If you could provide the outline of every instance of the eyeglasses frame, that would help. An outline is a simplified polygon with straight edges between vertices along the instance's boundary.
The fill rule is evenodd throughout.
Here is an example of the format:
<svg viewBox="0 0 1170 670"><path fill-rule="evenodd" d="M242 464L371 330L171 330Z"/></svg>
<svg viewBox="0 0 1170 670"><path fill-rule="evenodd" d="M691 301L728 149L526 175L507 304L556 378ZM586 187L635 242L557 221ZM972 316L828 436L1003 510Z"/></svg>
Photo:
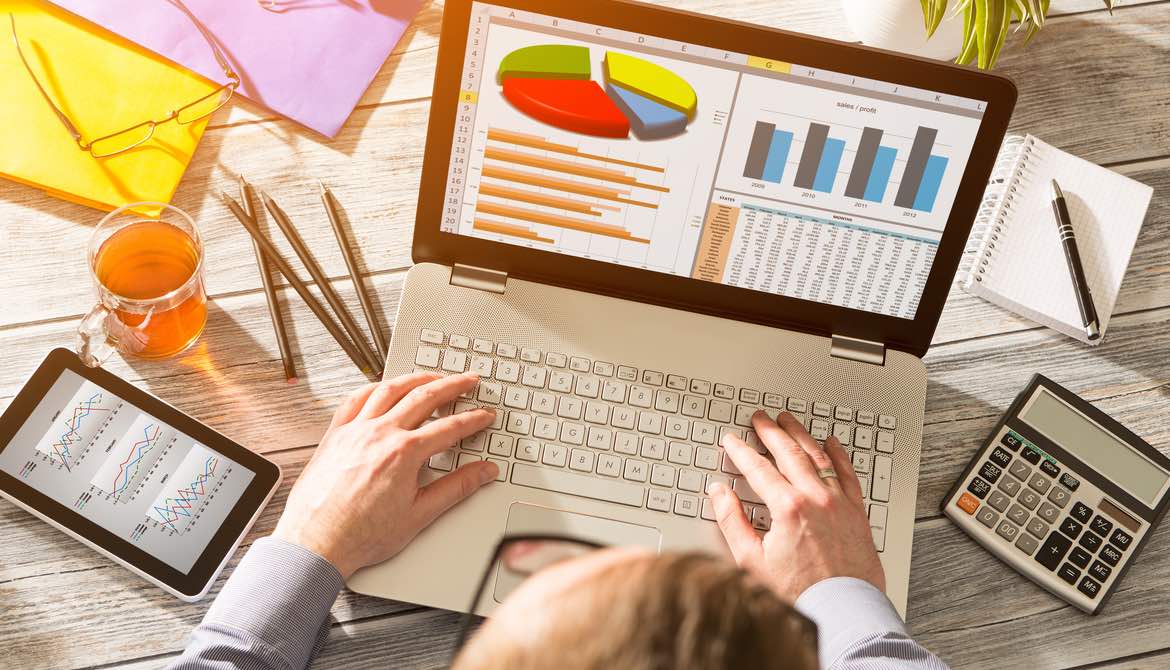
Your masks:
<svg viewBox="0 0 1170 670"><path fill-rule="evenodd" d="M207 42L229 82L192 102L172 110L165 118L141 122L86 142L78 129L65 112L58 107L39 80L24 54L18 37L14 15L9 13L11 32L18 56L39 91L81 150L89 153L95 158L105 158L126 152L142 144L151 138L156 127L173 120L182 125L188 125L208 117L221 108L230 100L241 83L241 79L231 66L211 35L180 0L170 0L189 17ZM94 151L93 147L101 142L144 126L149 127L144 136L136 142L115 151L99 153ZM187 121L179 120L182 112L211 98L222 95L226 89L228 94L223 101L207 112Z"/></svg>

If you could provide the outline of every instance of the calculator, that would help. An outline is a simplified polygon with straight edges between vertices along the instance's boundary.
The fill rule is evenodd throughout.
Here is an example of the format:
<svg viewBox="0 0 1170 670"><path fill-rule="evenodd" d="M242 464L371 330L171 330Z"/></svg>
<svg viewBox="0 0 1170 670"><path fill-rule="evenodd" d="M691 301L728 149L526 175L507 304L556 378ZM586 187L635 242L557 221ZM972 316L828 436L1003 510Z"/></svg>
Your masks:
<svg viewBox="0 0 1170 670"><path fill-rule="evenodd" d="M1099 613L1170 505L1170 460L1140 438L1088 402L1038 373L1000 420L942 503L942 512L983 547L1040 586L1087 613Z"/></svg>

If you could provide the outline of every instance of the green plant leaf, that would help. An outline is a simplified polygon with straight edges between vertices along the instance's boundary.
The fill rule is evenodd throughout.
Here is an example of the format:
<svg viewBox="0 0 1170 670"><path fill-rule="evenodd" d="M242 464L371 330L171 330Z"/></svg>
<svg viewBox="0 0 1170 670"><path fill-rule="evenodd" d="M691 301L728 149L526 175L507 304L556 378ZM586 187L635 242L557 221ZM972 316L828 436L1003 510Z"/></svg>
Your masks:
<svg viewBox="0 0 1170 670"><path fill-rule="evenodd" d="M920 0L922 8L927 36L928 40L934 34L946 14L947 0Z"/></svg>
<svg viewBox="0 0 1170 670"><path fill-rule="evenodd" d="M1029 10L1030 23L1038 29L1042 28L1046 17L1046 6L1042 6L1042 0L1026 0ZM1032 32L1030 26L1029 31Z"/></svg>
<svg viewBox="0 0 1170 670"><path fill-rule="evenodd" d="M977 44L975 26L975 18L973 0L965 0L962 6L963 17L964 21L963 30L964 39L962 48L955 62L961 65L968 65L973 62L977 55Z"/></svg>
<svg viewBox="0 0 1170 670"><path fill-rule="evenodd" d="M991 19L998 19L998 24L993 20L988 24L994 37L991 52L987 59L987 64L985 69L990 69L994 67L1005 43L1010 30L1011 18L1011 14L1006 2L999 4L997 12Z"/></svg>

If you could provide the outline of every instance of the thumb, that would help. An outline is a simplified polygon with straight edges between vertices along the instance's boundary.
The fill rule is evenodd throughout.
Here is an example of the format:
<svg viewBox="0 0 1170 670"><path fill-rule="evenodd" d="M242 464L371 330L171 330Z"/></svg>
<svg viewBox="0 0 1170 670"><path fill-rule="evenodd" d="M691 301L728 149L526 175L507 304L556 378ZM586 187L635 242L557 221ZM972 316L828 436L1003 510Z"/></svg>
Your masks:
<svg viewBox="0 0 1170 670"><path fill-rule="evenodd" d="M759 537L744 514L743 507L738 498L729 488L720 483L714 483L707 489L712 501L718 525L726 541L737 564L744 568L757 557L762 545Z"/></svg>
<svg viewBox="0 0 1170 670"><path fill-rule="evenodd" d="M481 487L495 480L499 470L497 465L489 461L479 461L465 465L420 489L416 497L412 516L419 522L419 529L428 526L436 519L453 506L470 496Z"/></svg>

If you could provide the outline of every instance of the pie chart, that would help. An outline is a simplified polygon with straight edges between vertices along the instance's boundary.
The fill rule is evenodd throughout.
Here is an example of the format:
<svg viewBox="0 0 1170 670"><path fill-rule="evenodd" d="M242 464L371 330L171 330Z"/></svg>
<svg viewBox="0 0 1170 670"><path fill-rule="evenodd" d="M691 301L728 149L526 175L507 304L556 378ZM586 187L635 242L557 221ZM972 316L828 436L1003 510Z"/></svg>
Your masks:
<svg viewBox="0 0 1170 670"><path fill-rule="evenodd" d="M583 46L549 44L529 46L515 50L502 59L497 75L505 99L520 112L537 121L578 134L611 138L628 138L631 133L642 140L664 139L683 133L696 113L698 101L695 91L685 79L663 66L629 54L607 51L601 64L604 86L593 78L590 50Z"/></svg>

